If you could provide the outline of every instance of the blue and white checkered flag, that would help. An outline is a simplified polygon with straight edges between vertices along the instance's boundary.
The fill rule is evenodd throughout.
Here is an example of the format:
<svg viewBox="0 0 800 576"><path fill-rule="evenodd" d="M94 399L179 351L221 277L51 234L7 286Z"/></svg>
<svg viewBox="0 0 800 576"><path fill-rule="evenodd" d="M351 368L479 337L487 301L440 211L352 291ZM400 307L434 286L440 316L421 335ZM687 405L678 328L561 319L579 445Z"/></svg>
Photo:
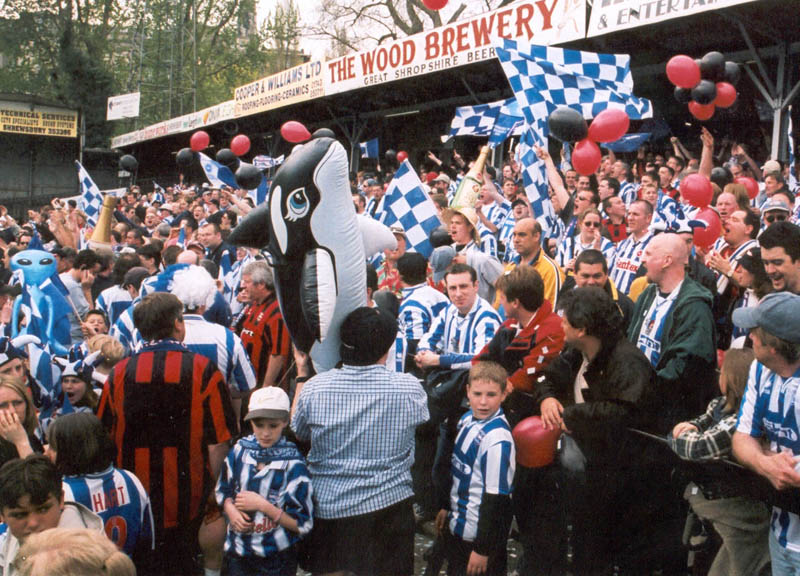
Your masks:
<svg viewBox="0 0 800 576"><path fill-rule="evenodd" d="M377 137L364 142L359 143L360 150L360 154L362 158L374 159L379 159L379 141Z"/></svg>
<svg viewBox="0 0 800 576"><path fill-rule="evenodd" d="M79 204L79 208L86 214L88 223L91 228L95 227L103 201L103 196L98 187L94 182L84 167L76 159L75 163L78 170L78 175L81 188L81 196Z"/></svg>
<svg viewBox="0 0 800 576"><path fill-rule="evenodd" d="M494 148L499 145L518 129L524 125L524 118L520 110L517 98L513 97L502 102L494 125L491 131L488 144L490 148Z"/></svg>
<svg viewBox="0 0 800 576"><path fill-rule="evenodd" d="M201 152L198 152L201 161L201 165L210 184L215 187L230 186L234 188L238 188L233 172L227 167L217 162Z"/></svg>
<svg viewBox="0 0 800 576"><path fill-rule="evenodd" d="M427 259L433 251L429 238L430 233L441 225L434 203L424 189L421 181L407 159L399 167L390 183L385 196L382 222L387 226L398 223L403 227L407 241L407 250L422 254Z"/></svg>
<svg viewBox="0 0 800 576"><path fill-rule="evenodd" d="M495 50L525 118L527 127L520 142L520 154L523 167L523 182L536 215L544 227L553 212L547 194L547 183L544 163L536 157L533 145L547 147L547 117L559 106L566 105L580 111L585 119L592 118L606 108L618 108L624 110L632 120L653 116L650 101L633 96L633 82L630 70L630 57L626 55L592 53L545 46L521 45L515 40L499 38L494 40Z"/></svg>
<svg viewBox="0 0 800 576"><path fill-rule="evenodd" d="M501 143L517 128L523 123L523 117L516 99L512 97L508 99L474 106L464 106L456 108L455 115L451 123L449 137L470 135L475 136L489 136L489 147L495 147Z"/></svg>

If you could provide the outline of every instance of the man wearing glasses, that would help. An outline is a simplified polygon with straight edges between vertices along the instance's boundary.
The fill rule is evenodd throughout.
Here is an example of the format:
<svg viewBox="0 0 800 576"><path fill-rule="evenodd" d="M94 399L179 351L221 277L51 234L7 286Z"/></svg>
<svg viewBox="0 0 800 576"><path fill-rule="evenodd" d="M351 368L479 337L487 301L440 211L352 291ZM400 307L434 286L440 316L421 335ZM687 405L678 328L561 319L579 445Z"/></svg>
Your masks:
<svg viewBox="0 0 800 576"><path fill-rule="evenodd" d="M761 208L762 222L762 228L766 229L776 222L785 221L790 220L791 212L787 199L782 192L777 194L763 204Z"/></svg>

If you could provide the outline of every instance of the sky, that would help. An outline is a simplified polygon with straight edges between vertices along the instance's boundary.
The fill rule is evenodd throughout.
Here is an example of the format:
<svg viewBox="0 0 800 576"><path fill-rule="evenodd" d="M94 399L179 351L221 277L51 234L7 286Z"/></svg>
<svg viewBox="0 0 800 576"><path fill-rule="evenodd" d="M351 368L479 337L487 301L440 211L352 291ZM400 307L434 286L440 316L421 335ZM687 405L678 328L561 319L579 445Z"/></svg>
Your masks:
<svg viewBox="0 0 800 576"><path fill-rule="evenodd" d="M300 47L302 51L310 55L315 59L319 59L324 58L325 52L328 47L327 41L304 38L300 40ZM309 24L316 13L317 7L321 4L320 0L295 0L295 4L301 7L301 20L302 24ZM269 13L273 11L276 5L280 4L282 0L257 0L257 17L259 25L265 20Z"/></svg>

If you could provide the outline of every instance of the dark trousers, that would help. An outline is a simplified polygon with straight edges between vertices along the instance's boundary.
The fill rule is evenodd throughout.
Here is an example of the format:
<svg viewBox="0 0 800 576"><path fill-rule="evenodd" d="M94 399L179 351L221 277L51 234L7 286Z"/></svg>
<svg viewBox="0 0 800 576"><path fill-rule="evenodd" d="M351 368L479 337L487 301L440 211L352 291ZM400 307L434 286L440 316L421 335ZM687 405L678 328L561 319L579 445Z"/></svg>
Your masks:
<svg viewBox="0 0 800 576"><path fill-rule="evenodd" d="M410 576L414 571L414 543L415 525L411 498L373 513L337 519L314 519L314 527L307 543L311 557L311 570L314 574L347 570L361 576Z"/></svg>
<svg viewBox="0 0 800 576"><path fill-rule="evenodd" d="M184 526L166 530L156 534L155 549L147 553L136 557L137 576L173 576L177 574L190 575L194 573L195 565L194 558L198 550L197 539L198 531L203 518L201 517Z"/></svg>
<svg viewBox="0 0 800 576"><path fill-rule="evenodd" d="M224 576L295 576L297 569L297 552L293 546L285 550L266 557L255 556L243 557L232 554L226 554L224 558L223 571Z"/></svg>
<svg viewBox="0 0 800 576"><path fill-rule="evenodd" d="M447 569L446 571L448 576L466 576L468 563L473 549L473 543L465 541L452 534L449 530L445 530L444 534L445 544L445 554L447 561ZM486 576L505 576L507 573L507 556L505 548L501 548L494 551L489 555L487 569L485 573Z"/></svg>

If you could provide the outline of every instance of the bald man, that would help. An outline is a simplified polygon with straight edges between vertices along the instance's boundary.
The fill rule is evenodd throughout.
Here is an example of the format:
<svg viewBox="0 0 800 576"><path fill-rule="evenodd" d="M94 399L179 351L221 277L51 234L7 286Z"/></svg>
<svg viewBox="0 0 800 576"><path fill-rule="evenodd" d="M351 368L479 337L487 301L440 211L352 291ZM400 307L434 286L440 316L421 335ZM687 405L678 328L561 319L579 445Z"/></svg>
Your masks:
<svg viewBox="0 0 800 576"><path fill-rule="evenodd" d="M544 285L544 298L550 302L554 311L557 305L557 298L564 281L564 274L556 263L543 251L541 241L542 231L540 223L532 218L524 218L516 222L512 235L512 240L516 256L505 268L506 273L520 265L528 265L534 268L542 278Z"/></svg>
<svg viewBox="0 0 800 576"><path fill-rule="evenodd" d="M643 263L647 269L647 279L651 283L637 300L628 334L629 339L647 356L657 373L657 400L659 407L659 420L656 424L659 431L666 433L676 423L695 417L703 412L707 403L714 394L716 383L715 369L716 355L714 324L712 309L713 298L709 291L687 276L685 270L688 263L688 250L684 241L676 234L664 233L653 238L644 250Z"/></svg>

